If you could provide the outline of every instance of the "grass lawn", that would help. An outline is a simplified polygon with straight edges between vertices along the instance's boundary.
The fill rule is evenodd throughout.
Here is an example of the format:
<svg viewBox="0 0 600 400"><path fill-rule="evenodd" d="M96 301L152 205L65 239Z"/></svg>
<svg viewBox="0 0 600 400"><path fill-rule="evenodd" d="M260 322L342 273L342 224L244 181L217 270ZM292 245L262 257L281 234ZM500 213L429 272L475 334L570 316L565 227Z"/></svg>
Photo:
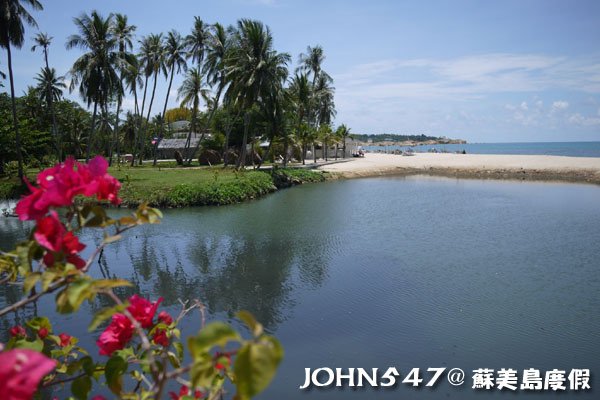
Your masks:
<svg viewBox="0 0 600 400"><path fill-rule="evenodd" d="M275 175L268 171L238 171L220 166L210 167L189 167L181 168L144 166L112 168L108 171L122 183L120 194L124 206L136 206L145 201L154 206L163 207L175 207L230 204L256 198L283 187L305 182L317 182L325 179L322 173L307 170L279 169ZM3 178L0 182L0 198L17 198L23 191L16 178L7 179ZM35 176L40 170L32 170L26 171L30 181L35 182Z"/></svg>

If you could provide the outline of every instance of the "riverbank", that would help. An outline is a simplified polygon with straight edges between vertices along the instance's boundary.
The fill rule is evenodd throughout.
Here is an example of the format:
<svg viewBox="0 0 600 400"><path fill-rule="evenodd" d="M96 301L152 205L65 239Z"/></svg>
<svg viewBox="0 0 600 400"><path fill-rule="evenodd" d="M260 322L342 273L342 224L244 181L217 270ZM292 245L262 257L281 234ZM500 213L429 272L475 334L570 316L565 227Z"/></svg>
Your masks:
<svg viewBox="0 0 600 400"><path fill-rule="evenodd" d="M303 169L279 168L271 170L258 171L254 170L238 171L232 168L214 167L178 168L173 167L159 168L146 166L138 167L109 168L109 173L117 178L122 184L120 195L123 207L135 207L143 202L148 202L151 206L167 208L210 205L224 205L238 203L263 196L279 189L309 182L320 182L326 180L327 173ZM17 178L3 180L0 185L0 200L17 199L29 191L19 183ZM38 171L28 171L28 179L33 182Z"/></svg>
<svg viewBox="0 0 600 400"><path fill-rule="evenodd" d="M388 175L408 175L423 174L462 178L491 179L505 179L579 182L600 184L600 158L588 157L574 157L535 155L498 155L435 153L418 153L413 156L407 156L373 153L367 153L364 158L355 158L347 162L325 165L316 169L348 178Z"/></svg>

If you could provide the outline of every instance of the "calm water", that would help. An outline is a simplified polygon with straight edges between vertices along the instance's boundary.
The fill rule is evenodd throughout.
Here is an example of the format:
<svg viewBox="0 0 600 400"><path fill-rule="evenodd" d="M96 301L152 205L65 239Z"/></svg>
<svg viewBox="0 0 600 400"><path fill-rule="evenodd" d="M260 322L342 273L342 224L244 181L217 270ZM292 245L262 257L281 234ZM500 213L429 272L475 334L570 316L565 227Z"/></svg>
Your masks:
<svg viewBox="0 0 600 400"><path fill-rule="evenodd" d="M435 389L417 390L401 384L393 390L297 390L304 381L304 367L397 367L404 376L414 367L458 367L469 371L476 368L552 369L591 368L592 375L600 372L600 186L465 180L420 177L400 178L386 177L308 185L283 191L254 202L229 207L168 210L161 226L140 228L107 251L94 271L98 275L130 278L147 297L163 296L171 312L177 311L177 298L200 298L209 306L211 317L227 319L235 310L250 309L282 342L287 353L274 383L260 399L421 398L509 398L511 394L475 392L468 387L456 388L441 380ZM17 238L26 234L26 228L13 219L0 219L0 247L9 248ZM84 334L89 316L60 318L62 329ZM598 398L598 390L577 396L564 392L561 398ZM187 318L184 328L191 333L199 326L197 317ZM12 299L15 294L0 287L0 302ZM53 313L51 304L38 304L37 313ZM553 398L553 393L532 394L517 393L526 397ZM0 322L2 331L15 322L13 317ZM93 337L83 343L93 350ZM85 236L87 244L99 238ZM592 388L600 381L592 377ZM36 312L32 307L24 316Z"/></svg>
<svg viewBox="0 0 600 400"><path fill-rule="evenodd" d="M426 152L430 149L436 149L440 151L456 152L465 150L469 154L511 154L534 155L550 155L563 156L586 157L600 157L600 141L598 142L543 142L521 143L478 143L460 144L419 146L411 147L417 152ZM380 151L389 152L397 149L406 151L409 147L395 146L368 146L364 148L370 151Z"/></svg>

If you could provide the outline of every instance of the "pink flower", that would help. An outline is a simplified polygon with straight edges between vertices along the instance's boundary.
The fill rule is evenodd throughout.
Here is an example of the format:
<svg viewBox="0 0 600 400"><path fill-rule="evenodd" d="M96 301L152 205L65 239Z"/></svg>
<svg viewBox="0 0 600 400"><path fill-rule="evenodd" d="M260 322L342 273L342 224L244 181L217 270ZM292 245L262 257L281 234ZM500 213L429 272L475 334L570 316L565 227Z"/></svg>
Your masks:
<svg viewBox="0 0 600 400"><path fill-rule="evenodd" d="M101 335L96 343L100 349L99 354L110 356L114 351L123 349L127 343L131 340L134 328L130 320L123 314L118 313L113 315L111 323L109 325Z"/></svg>
<svg viewBox="0 0 600 400"><path fill-rule="evenodd" d="M174 393L176 392L169 392L169 395L172 400L179 400L186 396L189 396L189 388L186 386L181 386L179 393L179 394ZM194 397L195 399L199 399L203 397L204 396L202 392L198 390L197 389L194 393Z"/></svg>
<svg viewBox="0 0 600 400"><path fill-rule="evenodd" d="M65 347L69 345L71 342L71 336L65 333L61 333L59 336L60 341L60 345L61 347Z"/></svg>
<svg viewBox="0 0 600 400"><path fill-rule="evenodd" d="M130 306L126 308L132 315L141 325L144 328L149 328L153 326L153 319L157 309L158 305L162 302L163 298L161 296L156 302L152 303L136 294L129 298Z"/></svg>
<svg viewBox="0 0 600 400"><path fill-rule="evenodd" d="M173 318L165 311L161 311L158 315L158 320L167 325L171 325L173 321Z"/></svg>
<svg viewBox="0 0 600 400"><path fill-rule="evenodd" d="M154 334L152 340L155 344L160 345L164 347L168 347L169 345L169 340L164 329L158 329Z"/></svg>
<svg viewBox="0 0 600 400"><path fill-rule="evenodd" d="M12 337L24 337L26 336L26 332L24 328L22 326L18 325L13 327L12 327L9 332Z"/></svg>
<svg viewBox="0 0 600 400"><path fill-rule="evenodd" d="M34 237L39 244L50 250L57 252L61 250L64 235L66 234L66 230L61 221L59 220L58 215L55 211L52 211L49 216L44 217L38 220Z"/></svg>
<svg viewBox="0 0 600 400"><path fill-rule="evenodd" d="M106 398L104 396L100 395L96 395L90 400L106 400Z"/></svg>
<svg viewBox="0 0 600 400"><path fill-rule="evenodd" d="M108 200L115 205L121 202L117 195L121 186L117 179L107 173L108 164L104 158L97 156L86 165L76 162L73 158L69 158L63 163L47 169L39 173L37 179L37 188L27 182L31 194L21 199L17 205L16 211L21 220L36 220L46 215L50 208L68 206L72 204L74 197L78 195L91 196L96 195L97 200Z"/></svg>
<svg viewBox="0 0 600 400"><path fill-rule="evenodd" d="M38 330L38 334L39 338L43 340L44 339L48 336L49 333L47 328L43 327Z"/></svg>
<svg viewBox="0 0 600 400"><path fill-rule="evenodd" d="M55 367L57 362L35 351L27 349L16 349L0 353L0 398L8 400L26 400L32 398L40 383L44 376L51 372Z"/></svg>

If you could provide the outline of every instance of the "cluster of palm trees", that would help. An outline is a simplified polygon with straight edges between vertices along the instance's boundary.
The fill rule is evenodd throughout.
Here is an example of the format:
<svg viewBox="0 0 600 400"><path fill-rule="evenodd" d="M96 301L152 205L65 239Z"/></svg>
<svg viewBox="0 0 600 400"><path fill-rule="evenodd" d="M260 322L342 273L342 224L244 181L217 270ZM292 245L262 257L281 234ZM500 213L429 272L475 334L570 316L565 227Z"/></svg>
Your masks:
<svg viewBox="0 0 600 400"><path fill-rule="evenodd" d="M325 153L328 146L345 141L350 131L343 125L333 132L331 124L335 114L333 79L323 70L324 52L320 46L310 47L299 58L299 66L290 78L291 55L274 50L272 33L268 27L256 20L240 19L235 26L225 27L219 23L207 24L199 17L195 17L191 32L185 36L174 30L165 34L150 34L139 39L137 53L133 52L136 26L129 23L127 16L120 14L102 15L96 11L73 18L78 33L69 36L66 45L67 49L77 48L83 51L69 71L71 92L76 89L92 113L86 147L86 160L95 152L103 152L112 162L113 154L119 154L123 130L119 126L124 97L133 96L133 110L128 112L124 126L133 134L133 164L152 151L156 163L157 145L167 132L165 116L175 74L184 73L185 78L177 93L182 107L191 108L191 119L184 154L188 162L192 160L217 111L228 115L228 121L223 129L224 139L222 154L227 165L229 155L235 154L238 167L245 165L248 151L255 157L255 143L261 138L269 142L269 153L273 154L273 144L279 145L284 164L289 161L293 149L299 149L303 162L309 148L322 143ZM35 20L22 5L41 10L42 6L37 0L0 0L1 14L0 45L7 49L11 94L14 100L14 89L10 45L19 48L23 45L24 22L35 27ZM64 80L47 62L52 38L40 32L35 38L35 46L31 49L42 48L46 65L36 78L40 95L50 111L53 121L52 133L56 143L57 157L62 160L60 136L57 131L53 105L62 95L62 90L66 88ZM155 128L153 132L159 138L149 147L149 129L155 98L157 83L163 78L169 83L162 109L153 120ZM95 133L100 130L112 132L111 139L99 145ZM244 126L241 141L231 137L237 126ZM203 132L195 149L190 148L194 132ZM18 122L14 115L16 139L19 148Z"/></svg>

